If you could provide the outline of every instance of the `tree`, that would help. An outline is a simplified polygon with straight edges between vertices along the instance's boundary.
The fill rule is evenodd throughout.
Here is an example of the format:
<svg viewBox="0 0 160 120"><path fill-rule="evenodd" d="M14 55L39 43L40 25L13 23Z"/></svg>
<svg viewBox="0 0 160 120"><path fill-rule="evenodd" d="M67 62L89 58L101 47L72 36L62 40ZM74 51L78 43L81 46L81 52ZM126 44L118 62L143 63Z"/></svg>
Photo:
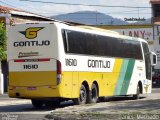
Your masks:
<svg viewBox="0 0 160 120"><path fill-rule="evenodd" d="M5 60L6 60L7 57L6 52L6 35L5 24L2 22L0 22L0 61Z"/></svg>

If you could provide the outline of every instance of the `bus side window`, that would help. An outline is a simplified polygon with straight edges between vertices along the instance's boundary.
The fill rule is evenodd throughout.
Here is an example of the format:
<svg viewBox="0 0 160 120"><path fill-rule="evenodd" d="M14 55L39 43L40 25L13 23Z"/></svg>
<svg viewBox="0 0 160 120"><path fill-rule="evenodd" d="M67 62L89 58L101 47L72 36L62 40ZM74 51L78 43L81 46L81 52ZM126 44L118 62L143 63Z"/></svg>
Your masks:
<svg viewBox="0 0 160 120"><path fill-rule="evenodd" d="M151 80L151 67L150 54L148 46L146 43L142 42L143 49L144 55L145 64L146 70L146 77L147 79Z"/></svg>
<svg viewBox="0 0 160 120"><path fill-rule="evenodd" d="M69 47L68 40L67 31L66 30L62 30L62 34L64 46L65 52L68 53L69 51Z"/></svg>

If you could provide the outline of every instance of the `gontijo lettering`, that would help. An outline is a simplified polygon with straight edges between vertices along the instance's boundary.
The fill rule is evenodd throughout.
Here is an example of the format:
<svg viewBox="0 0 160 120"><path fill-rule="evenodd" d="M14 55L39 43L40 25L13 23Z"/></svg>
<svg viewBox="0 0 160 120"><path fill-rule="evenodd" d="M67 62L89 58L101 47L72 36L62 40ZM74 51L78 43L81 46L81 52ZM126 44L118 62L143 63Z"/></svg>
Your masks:
<svg viewBox="0 0 160 120"><path fill-rule="evenodd" d="M110 61L105 60L107 61L99 60L93 60L89 59L88 62L88 67L91 68L89 67L94 68L110 68L111 66Z"/></svg>
<svg viewBox="0 0 160 120"><path fill-rule="evenodd" d="M40 41L17 41L13 43L13 46L16 47L31 46L49 46L50 45L50 41L48 40L44 40Z"/></svg>

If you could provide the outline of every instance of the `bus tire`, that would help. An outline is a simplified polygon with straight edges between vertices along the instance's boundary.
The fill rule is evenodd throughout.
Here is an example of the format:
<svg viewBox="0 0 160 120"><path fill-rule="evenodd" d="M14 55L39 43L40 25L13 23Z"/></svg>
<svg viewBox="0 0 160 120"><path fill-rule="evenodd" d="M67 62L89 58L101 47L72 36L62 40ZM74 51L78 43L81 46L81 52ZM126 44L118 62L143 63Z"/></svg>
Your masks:
<svg viewBox="0 0 160 120"><path fill-rule="evenodd" d="M82 84L80 89L80 93L79 98L77 98L73 99L74 104L78 105L85 104L87 99L87 91L84 85Z"/></svg>
<svg viewBox="0 0 160 120"><path fill-rule="evenodd" d="M90 98L89 102L90 100L90 103L96 103L98 100L98 90L97 86L93 83L91 89Z"/></svg>
<svg viewBox="0 0 160 120"><path fill-rule="evenodd" d="M41 108L43 106L44 102L41 100L35 100L33 99L31 100L33 107L37 108Z"/></svg>
<svg viewBox="0 0 160 120"><path fill-rule="evenodd" d="M138 84L137 89L136 95L135 93L133 96L134 101L135 100L139 99L140 93L140 88Z"/></svg>

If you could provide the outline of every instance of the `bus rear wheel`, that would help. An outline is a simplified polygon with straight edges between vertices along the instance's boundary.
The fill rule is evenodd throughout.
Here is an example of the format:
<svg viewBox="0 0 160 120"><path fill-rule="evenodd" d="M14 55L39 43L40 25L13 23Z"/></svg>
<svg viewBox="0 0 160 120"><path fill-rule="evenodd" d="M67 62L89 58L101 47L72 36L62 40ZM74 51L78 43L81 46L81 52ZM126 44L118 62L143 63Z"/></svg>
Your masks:
<svg viewBox="0 0 160 120"><path fill-rule="evenodd" d="M79 98L73 99L73 100L76 105L85 104L87 99L87 92L85 87L82 83L80 90L80 93Z"/></svg>
<svg viewBox="0 0 160 120"><path fill-rule="evenodd" d="M94 84L92 84L90 98L90 103L96 103L98 99L98 90L96 85Z"/></svg>
<svg viewBox="0 0 160 120"><path fill-rule="evenodd" d="M31 100L33 107L37 108L41 108L43 106L44 102L41 100L35 100L33 99Z"/></svg>

